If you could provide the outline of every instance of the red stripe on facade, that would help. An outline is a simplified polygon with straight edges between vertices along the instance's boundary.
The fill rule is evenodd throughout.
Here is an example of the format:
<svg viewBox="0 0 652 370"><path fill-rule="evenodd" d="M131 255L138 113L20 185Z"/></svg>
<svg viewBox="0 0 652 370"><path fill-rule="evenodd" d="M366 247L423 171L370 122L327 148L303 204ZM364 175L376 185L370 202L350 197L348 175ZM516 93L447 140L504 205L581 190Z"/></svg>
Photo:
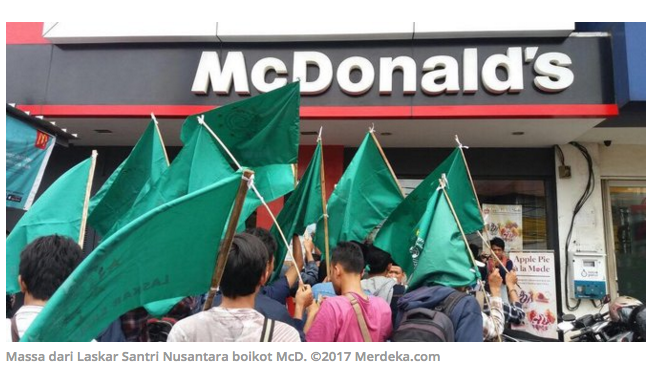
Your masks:
<svg viewBox="0 0 652 370"><path fill-rule="evenodd" d="M487 118L491 117L508 118L550 118L573 117L601 117L614 116L618 115L618 108L616 104L600 104L596 105L506 105L484 106L417 106L413 107L412 118Z"/></svg>
<svg viewBox="0 0 652 370"><path fill-rule="evenodd" d="M300 107L300 116L304 119L411 119L446 118L553 118L576 117L606 117L618 115L618 107L614 104L577 104L575 105L489 105L476 106L472 105L450 106L341 106ZM174 106L152 105L17 105L22 111L30 111L32 115L42 115L48 117L91 117L108 118L149 117L152 111L157 117L178 118L207 111L215 108L215 106L185 105Z"/></svg>
<svg viewBox="0 0 652 370"><path fill-rule="evenodd" d="M412 107L408 106L304 106L300 108L300 114L301 118L309 119L342 118L340 119L373 118L397 119L404 118L410 118Z"/></svg>
<svg viewBox="0 0 652 370"><path fill-rule="evenodd" d="M15 44L51 44L47 39L43 38L43 32L44 22L6 22L6 45Z"/></svg>

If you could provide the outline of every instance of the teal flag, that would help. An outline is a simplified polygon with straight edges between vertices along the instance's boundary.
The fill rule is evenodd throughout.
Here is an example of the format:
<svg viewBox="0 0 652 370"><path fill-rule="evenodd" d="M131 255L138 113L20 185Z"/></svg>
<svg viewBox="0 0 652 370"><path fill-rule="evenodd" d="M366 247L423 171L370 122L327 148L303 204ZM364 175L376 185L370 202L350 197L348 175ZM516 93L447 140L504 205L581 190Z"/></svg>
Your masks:
<svg viewBox="0 0 652 370"><path fill-rule="evenodd" d="M34 128L11 115L6 115L6 207L28 210L32 205L39 187L55 142L55 138Z"/></svg>
<svg viewBox="0 0 652 370"><path fill-rule="evenodd" d="M361 242L368 238L371 232L388 217L391 212L403 201L403 194L396 181L389 166L383 158L379 149L370 133L368 133L328 200L327 207L329 234L329 247L334 248L338 242L353 240ZM316 225L315 244L320 247L325 247L323 219Z"/></svg>
<svg viewBox="0 0 652 370"><path fill-rule="evenodd" d="M66 236L78 242L80 241L81 225L88 184L91 179L95 158L91 157L75 166L60 177L43 193L23 216L6 239L6 294L13 294L21 291L17 280L20 258L20 254L27 245L39 237L55 234Z"/></svg>
<svg viewBox="0 0 652 370"><path fill-rule="evenodd" d="M146 185L155 183L169 166L156 123L152 120L143 134L128 156L106 181L102 187L90 201L88 222L99 234L104 235L113 228L114 224L131 209L137 197Z"/></svg>
<svg viewBox="0 0 652 370"><path fill-rule="evenodd" d="M387 251L393 246L401 246L405 248L409 248L412 231L425 212L427 203L439 186L439 182L443 174L451 185L447 190L466 235L484 228L484 222L479 210L473 189L464 162L460 148L456 148L450 156L443 162L425 179L405 199L390 215L377 236L374 243Z"/></svg>
<svg viewBox="0 0 652 370"><path fill-rule="evenodd" d="M295 82L272 91L220 107L212 110L188 117L184 122L181 133L181 139L185 143L191 138L194 131L198 128L197 117L203 115L205 121L223 142L236 159L243 166L254 168L271 164L292 164L298 162L299 133L299 109L300 101L299 82Z"/></svg>
<svg viewBox="0 0 652 370"><path fill-rule="evenodd" d="M290 243L294 234L302 235L308 225L315 223L324 214L323 210L321 178L322 160L322 144L320 139L316 148L312 158L302 177L293 193L285 203L283 208L277 217L278 222L284 235ZM272 280L274 280L279 274L287 253L287 248L281 236L277 227L273 225L271 232L276 240L278 246L275 258L275 270Z"/></svg>
<svg viewBox="0 0 652 370"><path fill-rule="evenodd" d="M274 164L265 166L251 168L255 173L254 180L256 187L267 204L268 203L283 196L293 190L295 185L294 172L292 165L286 164ZM250 190L247 194L239 222L238 231L244 230L244 225L246 220L262 203L254 192Z"/></svg>
<svg viewBox="0 0 652 370"><path fill-rule="evenodd" d="M444 174L449 184L447 191L465 234L469 234L482 229L484 224L464 162L460 148L456 148L452 154L443 162L393 211L377 234L374 245L388 252L400 266L407 270L412 260L406 252L414 245L414 231L421 222L427 210L428 205L440 184L439 181Z"/></svg>
<svg viewBox="0 0 652 370"><path fill-rule="evenodd" d="M442 190L437 190L426 205L426 211L411 234L413 241L409 249L403 248L394 248L392 255L403 261L410 260L411 263L404 263L406 276L409 276L408 283L408 290L413 290L426 284L440 285L452 287L465 287L474 283L480 278L471 259L464 240Z"/></svg>
<svg viewBox="0 0 652 370"><path fill-rule="evenodd" d="M121 315L148 302L158 301L177 296L192 296L207 292L210 287L221 237L233 205L241 180L241 173L237 172L204 188L160 206L140 217L103 241L78 267L55 293L21 339L25 341L90 341Z"/></svg>
<svg viewBox="0 0 652 370"><path fill-rule="evenodd" d="M285 195L294 189L295 182L292 164L298 163L299 133L299 113L300 99L299 82L295 82L267 93L262 94L186 118L182 127L181 138L185 144L199 127L197 124L199 116L203 115L206 123L223 142L241 166L252 169L255 173L254 182L265 202L270 202ZM243 230L246 219L262 204L254 192L248 192L240 218L238 230Z"/></svg>
<svg viewBox="0 0 652 370"><path fill-rule="evenodd" d="M233 174L234 171L222 154L215 141L205 128L194 131L193 136L185 145L169 167L149 189L141 192L133 204L130 210L117 221L111 231L105 237L111 235L132 221L151 210L161 205L212 184Z"/></svg>

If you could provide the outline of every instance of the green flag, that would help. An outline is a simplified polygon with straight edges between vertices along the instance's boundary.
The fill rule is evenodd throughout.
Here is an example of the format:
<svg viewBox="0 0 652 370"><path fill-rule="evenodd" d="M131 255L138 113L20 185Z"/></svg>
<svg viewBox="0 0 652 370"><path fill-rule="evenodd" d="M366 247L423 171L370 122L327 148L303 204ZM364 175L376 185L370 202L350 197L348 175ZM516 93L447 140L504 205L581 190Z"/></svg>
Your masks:
<svg viewBox="0 0 652 370"><path fill-rule="evenodd" d="M102 187L90 201L88 222L100 235L105 235L121 217L127 213L133 205L137 197L146 184L154 184L168 167L165 149L162 144L156 123L152 120L143 134L128 156L106 181Z"/></svg>
<svg viewBox="0 0 652 370"><path fill-rule="evenodd" d="M334 248L338 242L351 240L362 241L366 239L376 226L383 222L389 215L404 199L402 192L395 180L391 170L388 166L373 138L369 132L354 157L339 181L328 201L327 207L329 234L329 247ZM315 240L315 244L324 248L323 219L317 225Z"/></svg>
<svg viewBox="0 0 652 370"><path fill-rule="evenodd" d="M80 241L81 225L88 184L92 179L92 171L95 159L91 157L75 166L60 177L46 190L23 216L6 239L6 294L13 294L21 291L17 280L21 252L26 246L38 237L57 234L69 237L78 242Z"/></svg>
<svg viewBox="0 0 652 370"><path fill-rule="evenodd" d="M222 154L215 141L206 129L202 128L193 132L193 136L185 145L169 167L149 189L140 193L130 210L116 222L114 226L105 237L111 235L132 221L151 210L161 205L214 183L219 180L229 177L234 171Z"/></svg>
<svg viewBox="0 0 652 370"><path fill-rule="evenodd" d="M299 82L295 82L267 93L233 103L199 114L189 116L184 122L181 133L181 139L185 143L191 138L194 131L198 128L197 117L203 115L206 122L231 152L241 165L254 168L271 164L292 164L298 162L299 133Z"/></svg>
<svg viewBox="0 0 652 370"><path fill-rule="evenodd" d="M445 175L450 185L447 190L465 234L472 233L483 228L484 222L478 208L474 192L464 162L460 148L456 148L453 153L432 172L390 215L377 235L373 244L390 253L396 262L405 269L412 262L407 253L401 252L409 250L413 243L413 232L422 219L427 210L427 206L439 186L439 180Z"/></svg>
<svg viewBox="0 0 652 370"><path fill-rule="evenodd" d="M228 163L219 148L217 143L207 130L196 124L200 129L193 132L193 136L182 149L170 166L152 186L144 188L128 213L118 221L109 234L115 233L120 228L156 207L212 184L235 173ZM146 302L145 307L150 314L157 317L165 315L182 297L175 297L164 301Z"/></svg>
<svg viewBox="0 0 652 370"><path fill-rule="evenodd" d="M277 217L277 220L285 237L286 237L290 243L294 234L302 235L307 226L314 223L324 214L323 209L321 179L322 157L322 144L320 139L316 148L312 158L303 176L292 194ZM272 280L277 277L283 264L287 251L287 247L283 241L277 227L273 225L271 232L277 242L278 248L275 256L276 266Z"/></svg>
<svg viewBox="0 0 652 370"><path fill-rule="evenodd" d="M283 196L293 190L295 185L294 172L291 164L273 164L265 166L251 168L255 173L254 182L264 200L268 203ZM251 191L247 193L240 217L238 231L244 230L244 225L246 220L262 203L254 192Z"/></svg>
<svg viewBox="0 0 652 370"><path fill-rule="evenodd" d="M392 256L404 261L411 261L403 264L406 275L410 277L408 281L408 289L413 290L425 284L433 284L454 287L461 287L470 285L480 278L476 273L460 231L442 190L437 190L427 203L425 212L416 227L411 234L413 241L409 249L405 248L394 248Z"/></svg>
<svg viewBox="0 0 652 370"><path fill-rule="evenodd" d="M145 303L177 296L191 296L207 292L210 287L221 237L241 181L241 173L238 172L207 187L167 203L142 216L103 241L78 267L56 292L22 338L23 341L90 341L120 315Z"/></svg>
<svg viewBox="0 0 652 370"><path fill-rule="evenodd" d="M255 184L265 202L270 202L292 191L295 184L292 164L298 163L299 133L299 107L300 103L299 82L295 82L267 93L233 103L199 114L189 116L184 122L181 133L181 140L186 143L198 127L198 117L204 115L205 122L223 142L241 166L251 168L255 173ZM243 230L245 221L262 203L254 192L248 192L240 218L238 230Z"/></svg>

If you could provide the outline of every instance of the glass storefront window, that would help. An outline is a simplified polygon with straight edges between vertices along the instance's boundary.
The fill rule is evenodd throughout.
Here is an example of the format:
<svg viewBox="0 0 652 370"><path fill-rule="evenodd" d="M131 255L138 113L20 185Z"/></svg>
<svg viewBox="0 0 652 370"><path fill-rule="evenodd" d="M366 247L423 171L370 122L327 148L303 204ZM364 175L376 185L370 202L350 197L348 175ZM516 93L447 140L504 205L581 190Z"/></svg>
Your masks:
<svg viewBox="0 0 652 370"><path fill-rule="evenodd" d="M481 204L485 204L509 206L520 206L522 222L520 226L516 220L509 221L501 228L510 227L517 235L514 239L518 244L522 244L522 250L545 250L549 248L548 244L545 182L541 180L474 180L475 187ZM503 235L511 234L513 232L507 231ZM500 231L496 233L500 237Z"/></svg>
<svg viewBox="0 0 652 370"><path fill-rule="evenodd" d="M510 206L520 206L522 222L513 221L503 227L508 226L513 229L513 233L518 234L518 243L522 245L522 250L549 250L548 238L545 181L541 180L481 180L473 179L481 206L486 204ZM404 190L408 194L419 185L422 180L414 179L401 179L400 182ZM467 235L469 242L481 246L483 241L476 235Z"/></svg>
<svg viewBox="0 0 652 370"><path fill-rule="evenodd" d="M646 298L645 284L646 252L646 209L646 189L644 184L611 182L608 188L611 213L611 226L612 226L619 295L628 295L645 302Z"/></svg>

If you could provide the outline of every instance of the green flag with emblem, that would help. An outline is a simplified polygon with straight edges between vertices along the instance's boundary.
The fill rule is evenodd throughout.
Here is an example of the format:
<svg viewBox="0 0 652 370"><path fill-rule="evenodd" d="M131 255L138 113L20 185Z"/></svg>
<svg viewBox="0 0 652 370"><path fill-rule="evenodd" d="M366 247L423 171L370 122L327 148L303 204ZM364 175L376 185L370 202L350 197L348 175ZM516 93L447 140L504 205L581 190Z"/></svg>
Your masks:
<svg viewBox="0 0 652 370"><path fill-rule="evenodd" d="M329 247L334 248L338 242L351 240L364 241L376 227L386 219L389 215L403 200L403 193L396 181L392 171L385 160L371 133L368 133L346 170L337 184L328 201L327 205L329 240ZM315 245L324 248L323 217L317 225L315 236Z"/></svg>
<svg viewBox="0 0 652 370"><path fill-rule="evenodd" d="M442 190L436 190L427 203L425 212L411 234L413 240L409 248L393 248L391 253L396 262L400 264L397 260L408 261L403 263L408 281L408 290L413 290L426 284L442 285L452 287L464 287L472 284L480 278L476 271L457 223Z"/></svg>
<svg viewBox="0 0 652 370"><path fill-rule="evenodd" d="M295 179L292 165L298 163L299 133L299 113L300 99L299 82L294 82L275 90L213 109L209 111L187 117L182 127L181 138L185 144L197 129L198 117L204 116L204 121L221 140L241 166L251 168L255 173L254 182L265 202L269 202L285 195L294 189ZM240 219L239 230L244 229L244 222L262 203L254 192L248 192Z"/></svg>
<svg viewBox="0 0 652 370"><path fill-rule="evenodd" d="M128 212L116 222L113 228L105 237L109 236L140 216L161 205L212 184L231 175L235 172L223 155L216 143L207 130L195 124L202 129L193 132L193 136L184 146L169 167L151 187L140 193Z"/></svg>
<svg viewBox="0 0 652 370"><path fill-rule="evenodd" d="M113 321L126 312L141 306L146 302L158 301L173 296L192 296L207 292L210 288L221 238L241 182L242 174L238 172L208 186L155 208L138 218L104 240L73 272L52 297L20 340L27 341L91 341Z"/></svg>
<svg viewBox="0 0 652 370"><path fill-rule="evenodd" d="M156 182L168 167L167 156L155 121L151 120L147 128L129 155L112 174L106 181L102 187L90 201L88 222L99 234L104 235L111 230L116 222L130 210L142 190L148 185Z"/></svg>
<svg viewBox="0 0 652 370"><path fill-rule="evenodd" d="M421 222L428 209L428 205L440 185L439 181L443 174L448 183L447 191L465 234L470 234L484 228L484 222L478 208L477 203L460 148L456 148L450 156L443 162L415 189L405 199L389 216L378 233L374 242L376 246L391 254L395 262L405 269L413 263L409 253L405 253L414 245L414 231Z"/></svg>

